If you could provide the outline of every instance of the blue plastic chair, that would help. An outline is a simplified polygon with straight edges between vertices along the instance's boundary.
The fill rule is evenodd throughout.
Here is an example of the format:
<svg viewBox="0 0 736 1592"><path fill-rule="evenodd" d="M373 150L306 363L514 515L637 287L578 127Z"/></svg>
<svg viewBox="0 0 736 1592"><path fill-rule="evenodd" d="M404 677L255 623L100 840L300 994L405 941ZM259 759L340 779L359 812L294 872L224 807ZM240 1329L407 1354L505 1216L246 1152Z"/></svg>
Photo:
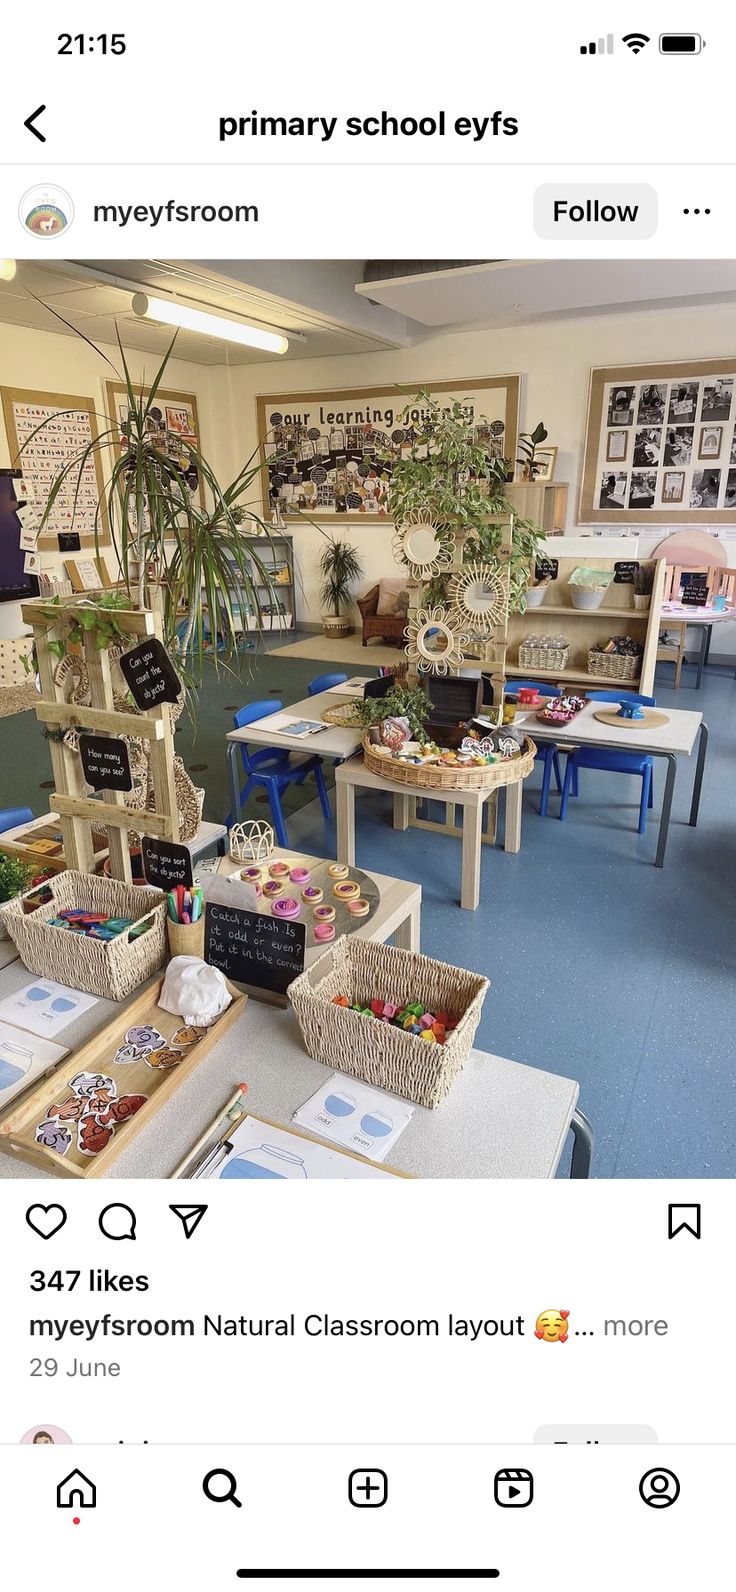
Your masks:
<svg viewBox="0 0 736 1592"><path fill-rule="evenodd" d="M559 748L556 742L545 742L538 745L535 761L540 761L544 764L539 811L541 816L547 816L549 794L553 769L558 792L562 792L563 785L559 757ZM556 697L562 695L561 689L545 683L522 680L515 680L507 683L504 689L504 698L513 698L523 688L535 689L547 696Z"/></svg>
<svg viewBox="0 0 736 1592"><path fill-rule="evenodd" d="M639 776L642 781L638 826L638 835L646 833L647 809L653 807L653 757L647 754L605 747L597 748L588 746L577 748L568 754L559 815L561 821L566 817L569 795L578 795L578 776L580 768L590 768ZM627 691L601 690L586 693L589 701L610 702L619 703L623 701L636 703L646 706L655 706L655 698Z"/></svg>
<svg viewBox="0 0 736 1592"><path fill-rule="evenodd" d="M33 821L33 811L28 807L19 807L0 810L0 833L13 828Z"/></svg>
<svg viewBox="0 0 736 1592"><path fill-rule="evenodd" d="M323 813L326 819L331 819L331 810L323 774L321 761L318 756L304 757L286 750L268 747L251 750L242 742L241 752L246 781L240 792L241 809L254 787L262 786L268 795L274 827L279 845L288 850L289 843L281 801L281 794L291 783L302 784L309 774L313 773ZM240 709L233 717L234 728L239 729L282 709L282 702L271 700L254 702ZM234 816L229 812L226 822L228 830L232 827Z"/></svg>
<svg viewBox="0 0 736 1592"><path fill-rule="evenodd" d="M307 691L307 695L311 697L328 690L347 681L348 677L346 673L325 673L316 677L308 684Z"/></svg>

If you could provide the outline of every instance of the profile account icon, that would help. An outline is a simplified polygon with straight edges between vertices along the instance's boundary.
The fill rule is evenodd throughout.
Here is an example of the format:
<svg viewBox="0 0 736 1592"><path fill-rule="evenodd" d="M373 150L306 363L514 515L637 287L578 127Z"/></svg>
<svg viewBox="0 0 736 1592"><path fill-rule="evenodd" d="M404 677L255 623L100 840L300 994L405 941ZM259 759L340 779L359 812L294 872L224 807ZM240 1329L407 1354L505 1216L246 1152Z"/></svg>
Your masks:
<svg viewBox="0 0 736 1592"><path fill-rule="evenodd" d="M657 1467L647 1472L641 1479L639 1486L639 1492L642 1499L648 1506L657 1509L664 1509L675 1503L680 1493L680 1483L674 1472L661 1467Z"/></svg>

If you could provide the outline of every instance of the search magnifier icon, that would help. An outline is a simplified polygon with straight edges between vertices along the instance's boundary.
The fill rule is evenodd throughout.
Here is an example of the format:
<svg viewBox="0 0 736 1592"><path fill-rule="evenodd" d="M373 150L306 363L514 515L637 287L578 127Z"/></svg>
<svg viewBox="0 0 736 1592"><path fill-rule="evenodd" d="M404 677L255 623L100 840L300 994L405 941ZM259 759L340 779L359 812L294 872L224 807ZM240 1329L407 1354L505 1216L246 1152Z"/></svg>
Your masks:
<svg viewBox="0 0 736 1592"><path fill-rule="evenodd" d="M224 1469L213 1469L204 1476L202 1484L203 1491L207 1499L215 1503L230 1502L240 1509L243 1505L237 1495L237 1479L231 1471Z"/></svg>

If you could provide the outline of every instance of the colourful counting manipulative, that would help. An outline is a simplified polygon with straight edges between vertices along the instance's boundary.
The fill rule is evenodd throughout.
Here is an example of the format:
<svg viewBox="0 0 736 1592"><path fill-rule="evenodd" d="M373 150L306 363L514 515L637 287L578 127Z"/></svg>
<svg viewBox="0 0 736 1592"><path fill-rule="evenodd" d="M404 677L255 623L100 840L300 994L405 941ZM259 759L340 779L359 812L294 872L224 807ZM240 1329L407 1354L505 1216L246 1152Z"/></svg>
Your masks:
<svg viewBox="0 0 736 1592"><path fill-rule="evenodd" d="M362 1016L367 1016L400 1028L427 1043L434 1044L444 1044L452 1031L457 1026L459 1019L444 1012L433 1013L420 1001L406 1003L401 1005L394 1001L387 1001L377 998L372 999L366 1004L357 1001L353 1002L346 995L335 995L332 1003L349 1009Z"/></svg>

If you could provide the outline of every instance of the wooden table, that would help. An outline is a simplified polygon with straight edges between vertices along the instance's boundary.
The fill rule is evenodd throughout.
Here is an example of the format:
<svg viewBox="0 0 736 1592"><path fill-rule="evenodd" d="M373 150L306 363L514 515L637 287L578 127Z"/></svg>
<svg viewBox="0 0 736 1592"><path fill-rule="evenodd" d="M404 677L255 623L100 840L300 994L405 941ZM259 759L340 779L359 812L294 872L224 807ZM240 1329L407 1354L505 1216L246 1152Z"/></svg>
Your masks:
<svg viewBox="0 0 736 1592"><path fill-rule="evenodd" d="M660 612L660 621L667 629L667 621L673 626L683 626L686 630L689 625L701 628L700 650L696 662L696 672L695 689L700 689L704 670L708 661L713 624L736 619L736 608L732 607L722 610L715 610L710 606L698 607L676 602L663 603Z"/></svg>
<svg viewBox="0 0 736 1592"><path fill-rule="evenodd" d="M354 757L335 769L337 850L338 860L355 866L355 792L359 789L393 794L393 823L395 829L405 830L410 826L417 800L426 797L458 805L463 809L460 905L467 910L476 910L479 904L483 814L484 804L497 793L497 786L482 786L475 789L446 792L424 791L373 773L366 766L362 757ZM517 853L521 844L521 821L523 780L505 787L506 811L504 850Z"/></svg>
<svg viewBox="0 0 736 1592"><path fill-rule="evenodd" d="M377 943L383 943L393 936L395 945L414 952L420 951L421 888L418 884L383 875L372 870L364 870L380 892L380 902L376 911L366 922L364 928L358 927L350 931ZM325 863L323 858L276 847L267 861L288 860L294 865L313 869L316 865ZM241 871L247 864L223 857L218 864L216 872L226 875ZM321 955L326 946L307 947L305 958L307 968Z"/></svg>
<svg viewBox="0 0 736 1592"><path fill-rule="evenodd" d="M621 728L604 723L594 717L596 712L610 706L615 712L615 703L591 702L565 727L544 726L535 716L536 710L519 710L514 724L521 724L536 741L551 740L571 746L591 746L642 752L666 759L667 774L660 818L655 866L660 868L664 865L678 757L691 757L697 738L698 748L689 821L690 826L695 827L697 823L709 731L700 712L667 708L668 723L658 728L639 728L623 719ZM615 689L614 682L609 682L610 689ZM622 693L627 689L622 682Z"/></svg>
<svg viewBox="0 0 736 1592"><path fill-rule="evenodd" d="M588 1176L592 1133L577 1105L580 1085L574 1080L474 1050L446 1100L434 1112L418 1106L387 1163L418 1178L554 1178L570 1130L575 1136L571 1177ZM306 1054L294 1015L250 999L243 1014L181 1084L155 1120L140 1130L104 1175L110 1179L168 1178L243 1079L249 1085L247 1104L252 1113L288 1127L293 1114L324 1082L331 1072ZM64 1043L77 1050L121 1008L102 1000L63 1032ZM4 1154L0 1159L0 1178L42 1179L52 1174ZM0 997L12 994L31 979L19 960L0 972ZM74 1060L72 1055L63 1063L61 1076L67 1076Z"/></svg>
<svg viewBox="0 0 736 1592"><path fill-rule="evenodd" d="M322 732L306 738L293 737L270 728L262 723L245 726L228 733L228 767L230 790L230 809L235 824L241 820L242 812L240 798L242 768L240 754L240 745L265 746L307 757L317 756L337 762L352 756L361 745L363 732L361 728L351 729L325 724ZM347 702L347 698L335 692L326 691L273 711L309 720L321 720L323 709Z"/></svg>
<svg viewBox="0 0 736 1592"><path fill-rule="evenodd" d="M37 831L48 827L61 836L60 821L56 815L50 812L0 833L0 850L5 849L27 862L36 866L39 872L49 868L59 872L66 867L62 848L51 854L34 850L23 844L25 837L31 837ZM227 830L224 824L201 821L193 838L186 842L181 842L190 852L194 861L208 850L216 850L220 855L224 852L227 835ZM96 862L101 864L108 855L104 844L96 855ZM100 816L104 823L104 808Z"/></svg>

